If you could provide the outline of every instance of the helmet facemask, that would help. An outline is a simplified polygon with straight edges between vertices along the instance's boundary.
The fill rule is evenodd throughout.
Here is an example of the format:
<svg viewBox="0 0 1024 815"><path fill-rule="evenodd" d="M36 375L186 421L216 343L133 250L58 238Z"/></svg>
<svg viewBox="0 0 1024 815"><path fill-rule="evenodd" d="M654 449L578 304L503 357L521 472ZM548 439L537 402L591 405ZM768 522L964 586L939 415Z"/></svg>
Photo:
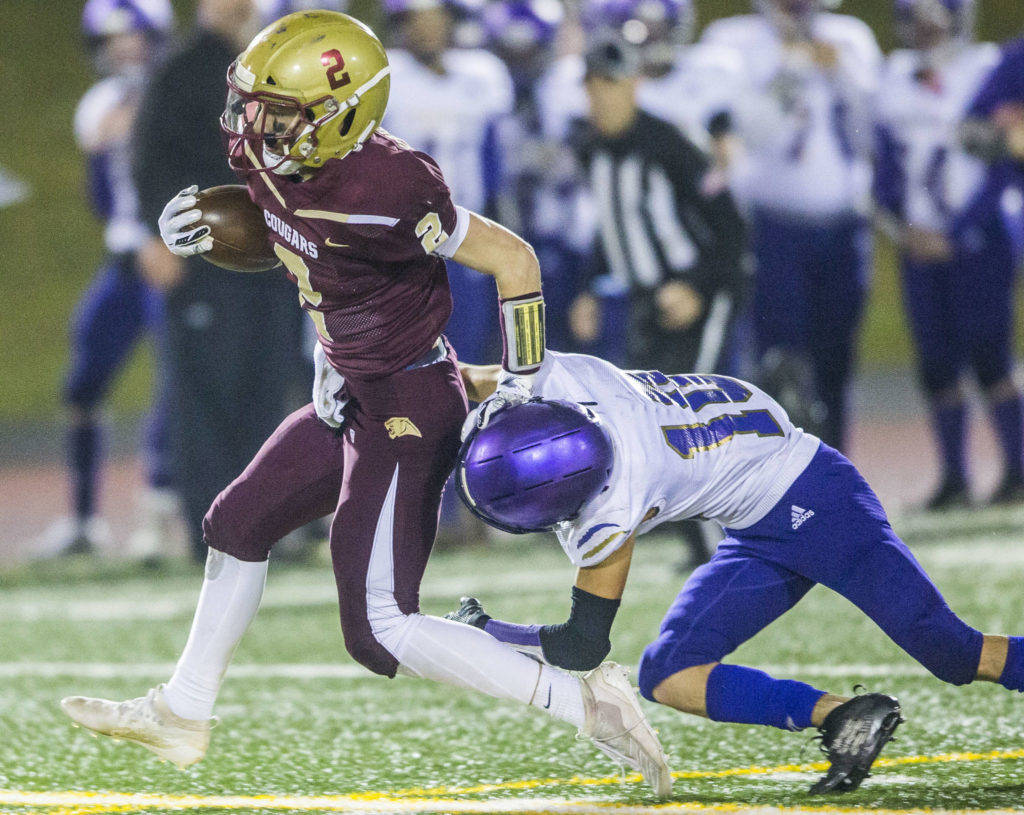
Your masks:
<svg viewBox="0 0 1024 815"><path fill-rule="evenodd" d="M229 138L229 162L233 169L245 171L267 171L282 175L290 175L298 171L314 152L318 144L317 132L340 114L343 108L332 95L326 95L305 105L296 98L285 94L245 91L235 80L236 62L229 70L227 79L228 91L226 103L220 125ZM245 155L247 144L251 153L258 157L258 163Z"/></svg>

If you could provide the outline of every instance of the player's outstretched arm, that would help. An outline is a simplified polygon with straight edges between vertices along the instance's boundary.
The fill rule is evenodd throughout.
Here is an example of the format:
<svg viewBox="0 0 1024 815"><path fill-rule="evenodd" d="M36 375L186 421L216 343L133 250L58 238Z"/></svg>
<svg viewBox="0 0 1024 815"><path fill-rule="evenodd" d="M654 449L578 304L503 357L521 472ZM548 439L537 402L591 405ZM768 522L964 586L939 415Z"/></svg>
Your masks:
<svg viewBox="0 0 1024 815"><path fill-rule="evenodd" d="M470 222L466 235L452 259L463 265L495 278L500 299L505 300L539 293L541 289L541 273L539 263L530 244L511 231L491 220L476 213L470 213Z"/></svg>
<svg viewBox="0 0 1024 815"><path fill-rule="evenodd" d="M599 565L578 570L576 583L572 591L572 604L569 619L560 625L523 625L501 621L488 616L476 598L462 598L460 608L446 616L451 619L478 627L500 640L541 658L549 664L569 670L591 670L600 664L610 651L610 632L627 579L634 542L632 536L621 548Z"/></svg>
<svg viewBox="0 0 1024 815"><path fill-rule="evenodd" d="M503 344L502 369L507 373L498 380L497 394L476 412L472 423L482 428L494 412L530 398L532 376L540 369L545 352L544 302L541 290L541 270L534 251L526 241L500 225L475 213L469 213L469 223L465 237L452 256L455 261L495 278L500 300L500 324Z"/></svg>

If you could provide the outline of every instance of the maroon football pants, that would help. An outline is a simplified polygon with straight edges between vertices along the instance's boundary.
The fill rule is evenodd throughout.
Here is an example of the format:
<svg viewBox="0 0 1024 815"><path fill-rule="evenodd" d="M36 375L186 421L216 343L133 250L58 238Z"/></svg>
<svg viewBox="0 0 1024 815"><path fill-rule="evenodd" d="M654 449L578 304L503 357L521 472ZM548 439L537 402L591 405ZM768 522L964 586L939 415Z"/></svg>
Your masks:
<svg viewBox="0 0 1024 815"><path fill-rule="evenodd" d="M419 586L436 532L442 489L457 460L460 427L469 407L453 352L446 360L365 383L348 382L352 400L341 435L319 420L310 404L285 419L241 475L218 496L203 522L206 544L244 561L264 561L277 540L312 520L335 512L329 537L346 649L356 660L374 672L393 677L399 662L381 642L382 628L397 617L418 612Z"/></svg>

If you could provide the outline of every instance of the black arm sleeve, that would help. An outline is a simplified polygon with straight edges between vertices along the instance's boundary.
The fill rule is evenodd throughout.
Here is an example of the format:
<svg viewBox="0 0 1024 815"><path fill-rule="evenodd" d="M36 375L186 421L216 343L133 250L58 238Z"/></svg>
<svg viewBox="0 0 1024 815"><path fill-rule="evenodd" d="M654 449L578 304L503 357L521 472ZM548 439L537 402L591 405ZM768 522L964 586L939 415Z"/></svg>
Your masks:
<svg viewBox="0 0 1024 815"><path fill-rule="evenodd" d="M611 649L610 630L621 601L599 597L573 586L572 593L572 605L569 619L564 624L542 626L538 632L545 660L555 666L570 670L589 670L598 666Z"/></svg>

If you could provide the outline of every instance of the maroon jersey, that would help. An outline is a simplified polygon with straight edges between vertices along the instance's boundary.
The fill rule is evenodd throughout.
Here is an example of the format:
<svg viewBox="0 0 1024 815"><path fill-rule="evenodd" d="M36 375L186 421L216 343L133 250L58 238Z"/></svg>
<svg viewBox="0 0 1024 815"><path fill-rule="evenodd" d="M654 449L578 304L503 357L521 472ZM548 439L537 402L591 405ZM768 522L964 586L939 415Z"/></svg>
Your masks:
<svg viewBox="0 0 1024 815"><path fill-rule="evenodd" d="M331 364L346 377L365 380L390 375L425 355L446 326L453 306L443 258L433 253L456 230L457 214L441 172L430 157L383 131L378 131L358 150L340 159L330 160L307 181L263 172L246 179L251 198L261 209L289 278L298 284L300 304L311 316Z"/></svg>

